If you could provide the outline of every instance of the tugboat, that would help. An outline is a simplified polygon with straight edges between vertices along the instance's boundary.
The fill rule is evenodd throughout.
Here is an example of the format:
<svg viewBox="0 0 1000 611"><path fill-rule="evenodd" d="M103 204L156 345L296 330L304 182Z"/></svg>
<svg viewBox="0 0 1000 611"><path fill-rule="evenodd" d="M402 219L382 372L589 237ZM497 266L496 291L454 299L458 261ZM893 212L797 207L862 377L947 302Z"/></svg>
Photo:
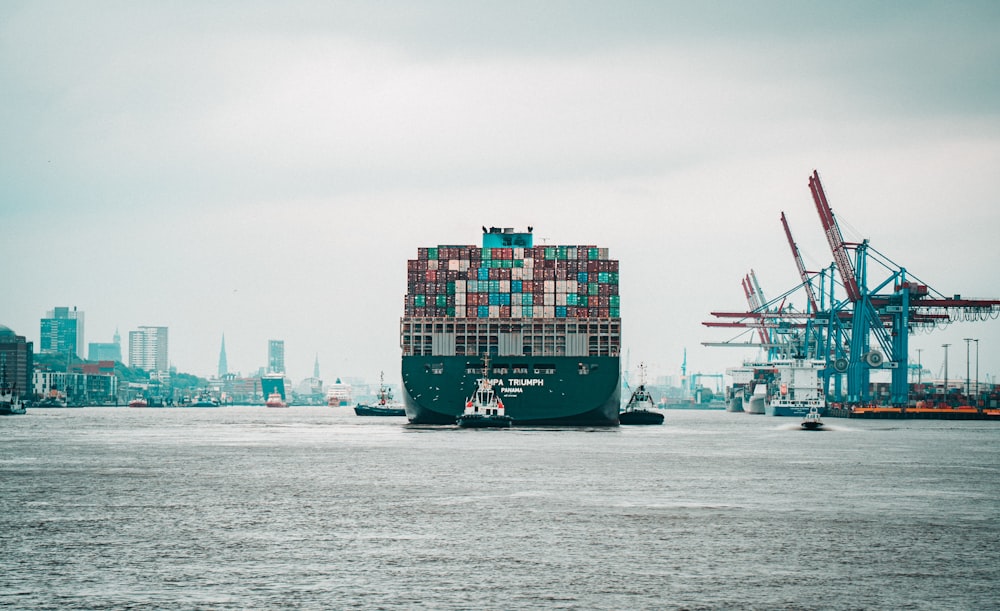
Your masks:
<svg viewBox="0 0 1000 611"><path fill-rule="evenodd" d="M56 388L51 388L47 397L46 395L35 407L54 408L63 408L68 407L68 402L65 395L60 392Z"/></svg>
<svg viewBox="0 0 1000 611"><path fill-rule="evenodd" d="M131 408L143 408L148 407L148 402L143 396L139 395L134 398L128 402L127 406Z"/></svg>
<svg viewBox="0 0 1000 611"><path fill-rule="evenodd" d="M463 413L457 417L457 425L462 428L510 428L513 421L512 417L506 415L504 405L495 392L492 383L489 378L489 358L487 354L484 358L482 377L477 380L477 388L474 394L467 399Z"/></svg>
<svg viewBox="0 0 1000 611"><path fill-rule="evenodd" d="M15 394L16 387L3 383L0 387L0 415L21 415L26 413L26 407L19 395Z"/></svg>
<svg viewBox="0 0 1000 611"><path fill-rule="evenodd" d="M208 392L203 392L195 396L190 406L193 407L219 407L220 405L219 401L215 400Z"/></svg>
<svg viewBox="0 0 1000 611"><path fill-rule="evenodd" d="M270 393L265 403L266 407L273 408L287 408L288 404L284 400L279 392L275 391Z"/></svg>
<svg viewBox="0 0 1000 611"><path fill-rule="evenodd" d="M806 415L801 423L801 428L805 430L819 430L824 426L818 409L815 406L810 408L809 412Z"/></svg>
<svg viewBox="0 0 1000 611"><path fill-rule="evenodd" d="M664 415L658 411L652 398L645 386L645 365L640 363L640 383L634 391L625 407L620 411L619 420L620 425L658 425L663 423Z"/></svg>
<svg viewBox="0 0 1000 611"><path fill-rule="evenodd" d="M398 403L394 401L391 389L384 382L384 372L380 372L380 388L377 398L377 403L373 404L357 404L354 411L359 416L405 416L405 409Z"/></svg>

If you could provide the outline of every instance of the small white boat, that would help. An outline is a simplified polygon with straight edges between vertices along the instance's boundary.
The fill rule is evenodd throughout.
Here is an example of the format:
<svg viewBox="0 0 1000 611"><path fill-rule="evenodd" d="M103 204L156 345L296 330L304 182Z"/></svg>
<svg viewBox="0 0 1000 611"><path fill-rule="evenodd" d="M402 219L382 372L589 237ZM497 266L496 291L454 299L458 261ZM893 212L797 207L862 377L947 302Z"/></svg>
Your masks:
<svg viewBox="0 0 1000 611"><path fill-rule="evenodd" d="M801 424L802 429L807 430L819 430L824 426L819 412L816 407L811 407L809 411L804 418Z"/></svg>
<svg viewBox="0 0 1000 611"><path fill-rule="evenodd" d="M464 428L508 428L512 425L513 419L505 413L505 408L502 401L496 394L489 376L489 357L485 356L482 376L477 382L477 388L473 395L467 399L463 413L457 419L458 426Z"/></svg>

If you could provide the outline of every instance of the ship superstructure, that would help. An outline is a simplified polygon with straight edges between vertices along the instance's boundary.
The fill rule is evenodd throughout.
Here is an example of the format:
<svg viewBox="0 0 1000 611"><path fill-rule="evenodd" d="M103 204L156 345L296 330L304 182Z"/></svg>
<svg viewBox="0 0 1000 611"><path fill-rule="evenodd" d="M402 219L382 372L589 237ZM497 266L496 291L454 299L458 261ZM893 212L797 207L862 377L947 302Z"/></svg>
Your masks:
<svg viewBox="0 0 1000 611"><path fill-rule="evenodd" d="M617 425L620 400L620 364L621 326L617 260L610 260L607 249L591 245L534 246L531 228L527 232L483 227L482 246L466 245L419 248L416 259L409 260L404 315L399 326L402 358L403 397L408 418L412 423L453 424L482 374L483 356L491 358L489 376L508 413L517 424Z"/></svg>

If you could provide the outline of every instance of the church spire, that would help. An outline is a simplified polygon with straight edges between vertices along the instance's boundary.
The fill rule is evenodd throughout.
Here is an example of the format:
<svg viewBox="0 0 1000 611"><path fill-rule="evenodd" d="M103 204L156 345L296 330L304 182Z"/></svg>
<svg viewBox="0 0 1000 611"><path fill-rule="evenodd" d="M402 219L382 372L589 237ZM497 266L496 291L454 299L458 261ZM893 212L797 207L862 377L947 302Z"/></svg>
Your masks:
<svg viewBox="0 0 1000 611"><path fill-rule="evenodd" d="M228 374L228 369L226 352L225 343L225 337L223 332L222 337L221 348L220 353L218 369L218 376L220 379Z"/></svg>
<svg viewBox="0 0 1000 611"><path fill-rule="evenodd" d="M317 353L315 358L314 367L313 377L317 379L320 379L320 373L318 357L318 353Z"/></svg>

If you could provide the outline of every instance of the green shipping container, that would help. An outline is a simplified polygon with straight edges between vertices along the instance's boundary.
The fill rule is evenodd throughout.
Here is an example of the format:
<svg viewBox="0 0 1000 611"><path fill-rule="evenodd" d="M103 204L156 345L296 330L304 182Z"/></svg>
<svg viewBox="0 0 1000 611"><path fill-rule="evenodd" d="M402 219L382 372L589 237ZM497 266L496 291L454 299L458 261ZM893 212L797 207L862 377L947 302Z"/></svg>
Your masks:
<svg viewBox="0 0 1000 611"><path fill-rule="evenodd" d="M425 307L426 303L425 295L416 295L414 298L414 305L417 307Z"/></svg>

